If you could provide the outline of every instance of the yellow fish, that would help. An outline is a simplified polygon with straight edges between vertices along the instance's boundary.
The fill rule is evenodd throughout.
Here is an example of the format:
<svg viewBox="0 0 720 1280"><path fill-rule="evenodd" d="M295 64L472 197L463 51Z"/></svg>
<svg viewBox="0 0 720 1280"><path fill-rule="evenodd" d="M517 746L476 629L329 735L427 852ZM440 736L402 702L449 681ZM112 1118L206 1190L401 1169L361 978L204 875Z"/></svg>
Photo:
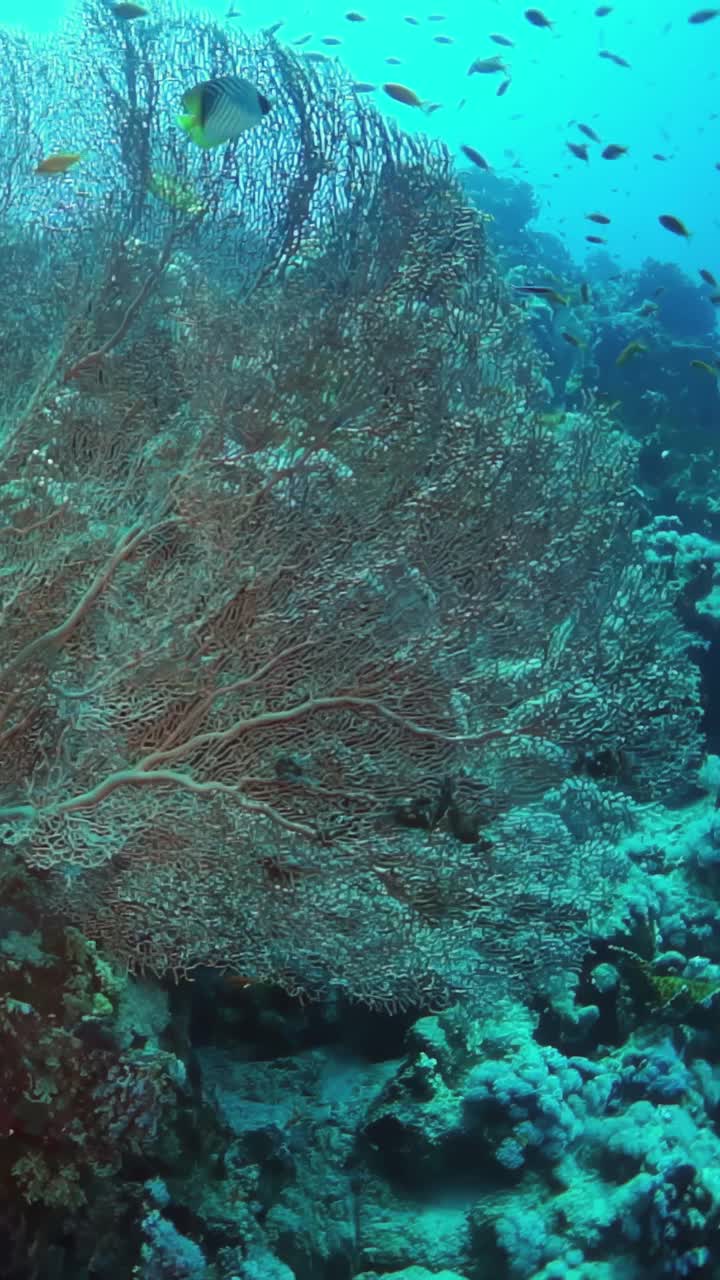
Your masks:
<svg viewBox="0 0 720 1280"><path fill-rule="evenodd" d="M394 100L404 105L423 109L425 105L411 88L396 82L383 83L382 87L385 93Z"/></svg>
<svg viewBox="0 0 720 1280"><path fill-rule="evenodd" d="M192 186L183 179L159 172L152 172L147 183L148 190L152 195L161 200L174 209L192 216L198 216L206 212L206 208Z"/></svg>
<svg viewBox="0 0 720 1280"><path fill-rule="evenodd" d="M635 340L628 343L618 356L615 362L617 366L621 366L628 362L633 356L647 352L647 346L641 342Z"/></svg>
<svg viewBox="0 0 720 1280"><path fill-rule="evenodd" d="M71 152L57 152L43 158L34 171L37 174L54 175L67 173L69 169L81 160L85 153Z"/></svg>

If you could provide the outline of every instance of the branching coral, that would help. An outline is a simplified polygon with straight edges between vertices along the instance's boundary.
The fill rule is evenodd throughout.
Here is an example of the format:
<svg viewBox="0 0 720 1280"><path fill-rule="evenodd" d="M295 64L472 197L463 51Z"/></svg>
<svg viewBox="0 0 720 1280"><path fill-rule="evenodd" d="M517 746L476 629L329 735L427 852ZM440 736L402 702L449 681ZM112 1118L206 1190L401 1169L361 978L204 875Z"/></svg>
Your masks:
<svg viewBox="0 0 720 1280"><path fill-rule="evenodd" d="M8 411L1 445L3 578L0 720L2 838L48 880L55 903L134 967L184 972L206 962L312 994L336 985L376 1005L440 999L491 980L503 986L574 958L617 868L600 828L577 836L541 797L571 772L588 772L645 798L673 789L697 747L697 685L661 579L639 569L631 539L633 447L597 407L554 428L541 416L542 372L489 258L481 219L464 205L444 152L393 133L333 69L312 70L269 37L250 47L192 19L133 29L137 57L106 61L108 35L91 0L81 53L111 135L134 94L152 137L141 165L131 146L99 152L96 201L53 242L37 271L57 275L52 348L24 402ZM166 120L171 85L188 81L187 30L209 71L242 62L274 103L267 125L215 163L183 151ZM166 208L145 191L155 157L197 185L205 213ZM151 54L157 72L141 84L132 76ZM85 251L75 290L67 280L79 246Z"/></svg>

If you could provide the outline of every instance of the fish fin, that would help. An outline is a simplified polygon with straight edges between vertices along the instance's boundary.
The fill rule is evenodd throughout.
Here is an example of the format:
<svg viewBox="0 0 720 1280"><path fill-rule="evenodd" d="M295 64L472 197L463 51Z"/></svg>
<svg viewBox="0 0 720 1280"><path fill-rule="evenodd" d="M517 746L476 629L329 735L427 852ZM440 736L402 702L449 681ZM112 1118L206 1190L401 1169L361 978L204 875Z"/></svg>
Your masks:
<svg viewBox="0 0 720 1280"><path fill-rule="evenodd" d="M207 149L213 145L208 143L202 126L200 123L196 114L186 113L175 118L180 128L184 130L192 142L201 147Z"/></svg>
<svg viewBox="0 0 720 1280"><path fill-rule="evenodd" d="M203 119L201 94L198 88L184 92L182 99L183 113L177 117L177 123L188 135L194 141L202 144L197 134L202 132L202 125Z"/></svg>

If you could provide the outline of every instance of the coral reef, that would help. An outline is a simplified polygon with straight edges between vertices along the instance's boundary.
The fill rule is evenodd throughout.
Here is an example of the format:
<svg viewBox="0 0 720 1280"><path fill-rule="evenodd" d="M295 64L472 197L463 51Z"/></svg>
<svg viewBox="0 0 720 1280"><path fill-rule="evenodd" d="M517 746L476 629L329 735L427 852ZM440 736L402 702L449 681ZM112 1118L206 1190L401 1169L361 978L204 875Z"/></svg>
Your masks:
<svg viewBox="0 0 720 1280"><path fill-rule="evenodd" d="M138 972L185 974L206 963L312 995L337 989L385 1007L487 993L578 962L596 913L621 871L600 791L574 789L584 818L548 808L542 797L574 774L589 774L639 800L684 794L687 768L699 759L697 679L667 586L633 547L633 445L600 408L569 415L560 429L543 417L543 369L491 260L481 221L463 202L444 153L390 131L372 109L353 101L336 69L313 70L269 37L244 47L217 29L214 62L253 66L275 108L244 150L244 168L210 170L161 123L169 84L188 79L184 38L207 38L199 19L139 29L129 51L89 2L76 48L118 148L100 148L97 207L86 205L71 225L38 257L33 289L54 302L52 358L37 367L26 395L7 405L1 445L5 552L11 571L0 672L1 836L39 874L57 909ZM146 190L158 152L197 190L203 211L169 208Z"/></svg>
<svg viewBox="0 0 720 1280"><path fill-rule="evenodd" d="M712 664L718 617L716 499L697 459L714 456L698 425L707 390L671 400L670 388L708 318L687 282L654 263L628 283L602 269L591 316L561 242L531 236L532 191L477 174L461 188L444 149L392 129L332 63L305 61L268 31L253 40L169 8L160 22L110 24L101 0L89 0L42 62L26 42L0 33L12 118L0 138L3 312L11 331L0 352L0 1178L0 1278L7 1280L632 1280L715 1276L720 1204L720 1063L715 1025L720 994L720 760L705 755L698 661ZM242 64L273 106L241 145L209 156L189 146L172 123L178 87ZM76 146L94 157L75 199L29 179L21 148L64 109L76 112ZM552 304L518 305L516 255L536 243L535 267L567 274L574 343L564 339ZM617 360L617 346L640 333L669 355L663 382ZM661 492L665 447L685 409L697 435ZM684 343L672 342L644 293L661 286L672 292ZM668 509L682 492L697 529ZM80 68L82 88L67 86L66 66ZM641 487L655 464L659 489Z"/></svg>

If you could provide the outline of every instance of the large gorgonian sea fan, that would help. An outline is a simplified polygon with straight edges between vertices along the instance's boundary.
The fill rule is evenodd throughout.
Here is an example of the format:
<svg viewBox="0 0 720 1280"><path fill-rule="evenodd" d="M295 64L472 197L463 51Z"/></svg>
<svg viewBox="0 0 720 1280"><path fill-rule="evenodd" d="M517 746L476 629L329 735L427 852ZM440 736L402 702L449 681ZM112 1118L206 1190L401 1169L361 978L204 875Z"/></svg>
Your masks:
<svg viewBox="0 0 720 1280"><path fill-rule="evenodd" d="M182 974L207 963L315 996L336 987L372 1004L399 1005L534 980L577 959L618 870L612 842L639 799L677 795L699 747L697 681L666 587L636 560L632 544L634 447L605 412L591 406L558 426L542 416L542 369L492 263L481 217L464 205L445 152L401 135L355 98L338 69L309 67L272 39L234 45L226 33L188 19L125 32L124 83L97 93L93 133L115 137L149 52L159 84L188 81L187 40L208 57L201 69L252 68L276 107L272 126L216 157L181 152L157 102L147 115L146 172L121 148L79 216L46 208L45 219L68 219L65 236L48 234L35 268L54 298L54 345L21 403L6 411L1 442L2 644L0 666L0 837L43 879L48 900L135 969ZM155 155L177 155L180 177L198 182L204 214L166 206L146 195ZM105 32L94 2L86 12L85 77L106 83Z"/></svg>

